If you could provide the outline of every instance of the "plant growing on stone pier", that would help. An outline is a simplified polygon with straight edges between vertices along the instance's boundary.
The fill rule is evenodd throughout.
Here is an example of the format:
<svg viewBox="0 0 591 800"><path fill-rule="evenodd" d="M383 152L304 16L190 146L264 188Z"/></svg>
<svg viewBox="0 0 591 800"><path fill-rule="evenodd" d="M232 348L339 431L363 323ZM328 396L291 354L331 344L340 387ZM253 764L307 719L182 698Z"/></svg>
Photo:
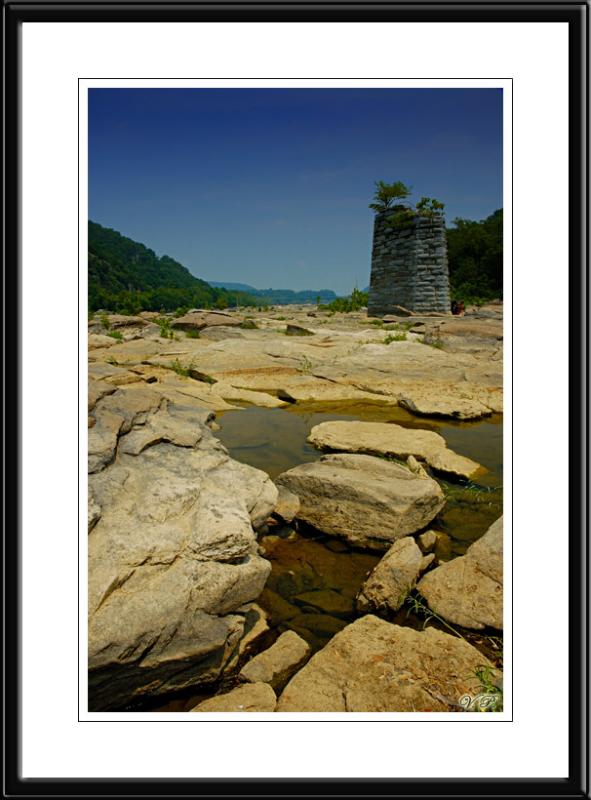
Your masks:
<svg viewBox="0 0 591 800"><path fill-rule="evenodd" d="M419 215L422 216L432 218L438 213L443 211L445 204L436 199L423 196L416 204L416 209Z"/></svg>
<svg viewBox="0 0 591 800"><path fill-rule="evenodd" d="M403 182L399 181L389 184L380 180L375 183L376 188L374 193L373 202L368 206L377 213L396 208L404 208L403 202L411 193L411 188L406 186Z"/></svg>

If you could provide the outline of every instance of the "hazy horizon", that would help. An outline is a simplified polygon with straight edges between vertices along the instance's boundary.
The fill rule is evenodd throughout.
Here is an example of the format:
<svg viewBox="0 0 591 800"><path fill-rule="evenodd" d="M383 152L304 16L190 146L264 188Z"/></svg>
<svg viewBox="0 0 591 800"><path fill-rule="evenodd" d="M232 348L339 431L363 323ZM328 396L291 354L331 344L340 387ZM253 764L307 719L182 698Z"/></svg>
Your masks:
<svg viewBox="0 0 591 800"><path fill-rule="evenodd" d="M482 219L502 207L502 89L89 89L89 218L182 263L197 277L207 280L249 284L260 289L332 289L339 294L348 294L355 284L363 289L369 282L373 213L368 207L376 180L401 180L413 187L413 200L425 194L443 200L448 224L455 218Z"/></svg>

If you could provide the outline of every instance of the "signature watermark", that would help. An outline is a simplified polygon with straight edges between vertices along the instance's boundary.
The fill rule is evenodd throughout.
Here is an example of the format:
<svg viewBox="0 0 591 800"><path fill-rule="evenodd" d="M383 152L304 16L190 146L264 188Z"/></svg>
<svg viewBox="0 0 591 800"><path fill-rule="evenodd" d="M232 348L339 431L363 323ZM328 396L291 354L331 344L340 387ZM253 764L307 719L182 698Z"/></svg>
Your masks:
<svg viewBox="0 0 591 800"><path fill-rule="evenodd" d="M459 698L459 705L466 711L475 711L479 712L486 711L494 711L499 710L502 703L502 697L496 693L480 693L474 696L466 694Z"/></svg>

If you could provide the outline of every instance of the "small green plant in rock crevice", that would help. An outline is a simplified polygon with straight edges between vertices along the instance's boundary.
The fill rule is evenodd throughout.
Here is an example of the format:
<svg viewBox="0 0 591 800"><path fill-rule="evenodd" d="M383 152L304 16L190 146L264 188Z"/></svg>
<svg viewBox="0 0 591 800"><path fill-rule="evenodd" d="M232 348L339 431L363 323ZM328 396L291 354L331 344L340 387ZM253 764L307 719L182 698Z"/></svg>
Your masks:
<svg viewBox="0 0 591 800"><path fill-rule="evenodd" d="M407 335L405 331L400 333L390 334L384 339L383 343L387 345L393 342L407 341Z"/></svg>
<svg viewBox="0 0 591 800"><path fill-rule="evenodd" d="M456 636L466 641L465 637L455 628L433 611L428 606L418 594L409 595L405 601L409 608L407 612L407 618L411 612L413 612L424 619L423 626L424 630L431 620L435 619L449 630Z"/></svg>
<svg viewBox="0 0 591 800"><path fill-rule="evenodd" d="M186 330L186 334L187 338L195 339L200 338L200 334L199 330L194 329Z"/></svg>
<svg viewBox="0 0 591 800"><path fill-rule="evenodd" d="M187 367L184 367L178 358L170 363L170 369L174 371L178 375L184 377L190 377L191 372L194 368L194 363L192 360Z"/></svg>
<svg viewBox="0 0 591 800"><path fill-rule="evenodd" d="M302 373L306 374L310 373L313 366L313 365L309 358L305 355L303 355L302 358L301 369Z"/></svg>
<svg viewBox="0 0 591 800"><path fill-rule="evenodd" d="M201 382L214 385L217 381L205 373L200 372L197 368L193 360L191 360L187 366L183 366L182 362L178 358L168 364L168 368L175 372L178 376L190 378Z"/></svg>
<svg viewBox="0 0 591 800"><path fill-rule="evenodd" d="M442 350L445 349L443 340L439 336L433 337L425 335L422 340L418 340L425 345L431 346L433 348Z"/></svg>
<svg viewBox="0 0 591 800"><path fill-rule="evenodd" d="M108 316L105 314L101 314L99 319L102 326L105 331L106 331L110 330L111 326Z"/></svg>
<svg viewBox="0 0 591 800"><path fill-rule="evenodd" d="M474 671L470 678L475 677L478 683L476 696L472 699L468 694L460 700L466 711L493 712L499 712L503 710L503 690L501 686L494 682L494 677L495 669L489 665L479 665Z"/></svg>
<svg viewBox="0 0 591 800"><path fill-rule="evenodd" d="M123 335L120 331L114 330L109 330L106 335L118 341L122 341L123 339Z"/></svg>

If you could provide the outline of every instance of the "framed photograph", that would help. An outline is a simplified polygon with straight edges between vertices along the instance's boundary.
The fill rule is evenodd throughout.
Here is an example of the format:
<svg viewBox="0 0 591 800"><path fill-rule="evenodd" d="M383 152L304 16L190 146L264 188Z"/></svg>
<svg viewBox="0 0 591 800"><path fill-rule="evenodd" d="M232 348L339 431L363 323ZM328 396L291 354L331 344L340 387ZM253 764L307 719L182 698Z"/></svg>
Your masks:
<svg viewBox="0 0 591 800"><path fill-rule="evenodd" d="M469 3L43 3L6 5L6 230L7 472L14 486L7 505L6 796L175 795L588 796L587 352L587 5Z"/></svg>

